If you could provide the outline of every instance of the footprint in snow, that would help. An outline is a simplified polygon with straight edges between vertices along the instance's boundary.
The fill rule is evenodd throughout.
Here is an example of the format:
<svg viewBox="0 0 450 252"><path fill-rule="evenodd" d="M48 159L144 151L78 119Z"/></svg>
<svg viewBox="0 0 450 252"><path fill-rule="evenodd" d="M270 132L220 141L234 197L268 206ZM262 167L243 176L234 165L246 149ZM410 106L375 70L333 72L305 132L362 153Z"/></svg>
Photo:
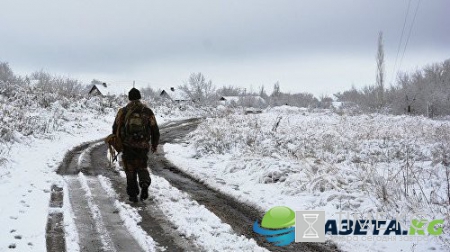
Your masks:
<svg viewBox="0 0 450 252"><path fill-rule="evenodd" d="M27 201L24 200L21 200L20 202L23 206L28 208L29 207L31 206L25 202Z"/></svg>

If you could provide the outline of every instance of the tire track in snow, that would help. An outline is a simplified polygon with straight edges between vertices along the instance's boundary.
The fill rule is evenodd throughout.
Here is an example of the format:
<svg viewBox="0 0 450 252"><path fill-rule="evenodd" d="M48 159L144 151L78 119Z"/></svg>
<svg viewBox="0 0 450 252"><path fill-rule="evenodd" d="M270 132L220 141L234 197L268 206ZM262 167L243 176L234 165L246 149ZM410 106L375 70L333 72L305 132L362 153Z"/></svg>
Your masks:
<svg viewBox="0 0 450 252"><path fill-rule="evenodd" d="M73 217L77 231L79 240L78 239L80 251L101 251L103 244L100 237L97 233L95 221L94 216L92 215L88 200L85 196L85 192L81 183L77 176L67 176L63 179L66 181L68 190L68 197L72 206L73 213Z"/></svg>
<svg viewBox="0 0 450 252"><path fill-rule="evenodd" d="M94 201L91 190L88 184L86 177L81 172L78 176L78 181L79 179L82 189L86 192L85 196L87 200L87 204L94 222L94 226L100 238L102 245L102 250L107 251L116 252L113 242L108 231L105 227L103 218L102 213L99 208L99 205L94 203Z"/></svg>
<svg viewBox="0 0 450 252"><path fill-rule="evenodd" d="M117 195L111 194L103 176L97 176L104 173L107 177L111 177L118 182L114 185L119 192L125 192L125 180L118 176L117 172L110 169L106 155L107 147L99 140L76 147L67 153L57 172L65 182L65 192L70 203L72 215L74 225L67 225L66 236L67 248L74 246L70 251L189 251L198 251L197 247L184 240L177 243L181 235L173 228L161 228L169 225L163 214L159 213L157 219L153 216L146 216L145 220L149 220L152 226L151 230L145 230L143 225L135 217L139 209L123 202L128 202L126 196L118 194L119 201ZM122 231L113 224L107 222L115 217L120 224ZM67 234L73 229L75 225L77 235ZM55 248L47 248L48 251L62 251ZM157 237L156 242L152 237Z"/></svg>
<svg viewBox="0 0 450 252"><path fill-rule="evenodd" d="M114 190L111 181L107 178L99 174L98 178L100 185L109 198L109 200L114 201L114 206L117 210L121 218L124 222L123 224L141 246L143 248L150 248L155 247L155 243L153 239L147 235L147 234L138 224L142 221L142 217L138 213L136 209L129 205L123 202L120 202L117 198L118 196ZM130 251L136 251L131 248L121 248L121 251L127 250Z"/></svg>
<svg viewBox="0 0 450 252"><path fill-rule="evenodd" d="M182 172L171 164L162 155L157 155L155 168L151 162L152 169L157 176L152 176L156 184L152 184L151 190L153 201L140 202L136 204L126 204L127 200L125 179L119 176L118 172L108 167L108 161L106 157L107 147L101 144L93 146L86 144L75 149L67 154L58 172L60 174L77 174L81 168L85 176L95 176L102 175L107 178L116 194L119 203L114 203L119 212L121 211L117 204L121 205L123 210L130 213L129 206L133 207L143 219L138 225L152 237L161 248L156 247L157 250L176 251L197 251L201 250L214 251L219 250L209 243L207 239L216 239L215 243L225 242L232 243L229 247L223 246L219 248L225 250L260 249L258 245L273 251L332 251L336 250L333 245L327 244L320 245L302 244L292 244L286 247L276 247L268 243L262 238L252 232L251 225L255 219L260 219L263 213L229 196L210 188L197 180ZM162 128L162 143L169 142L179 139L195 128L200 120L185 120L178 125L174 122L168 128ZM100 182L107 193L110 187L100 176ZM79 238L81 245L83 244L81 235L84 229L81 229ZM198 214L191 214L188 209L194 209ZM246 245L234 246L239 242L247 243ZM215 219L213 225L209 227L211 218ZM186 211L182 211L179 205L184 205ZM86 150L81 158L82 150ZM75 212L76 204L72 204ZM114 197L111 193L108 198ZM109 238L114 240L113 235ZM99 143L101 140L92 143ZM206 223L205 219L210 219Z"/></svg>
<svg viewBox="0 0 450 252"><path fill-rule="evenodd" d="M170 220L177 228L177 230L185 236L193 240L205 251L267 251L265 248L259 247L255 241L239 234L235 233L231 226L224 222L212 212L191 198L189 194L185 193L170 185L168 181L161 177L153 175L152 178L154 184L150 189L150 194L155 202L157 207L161 209Z"/></svg>

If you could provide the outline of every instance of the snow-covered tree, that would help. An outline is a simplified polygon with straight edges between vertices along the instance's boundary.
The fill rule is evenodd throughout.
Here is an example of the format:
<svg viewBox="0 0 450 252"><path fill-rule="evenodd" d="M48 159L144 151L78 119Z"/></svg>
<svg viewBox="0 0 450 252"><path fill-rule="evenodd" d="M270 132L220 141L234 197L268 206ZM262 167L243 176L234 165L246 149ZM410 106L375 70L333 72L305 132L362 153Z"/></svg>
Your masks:
<svg viewBox="0 0 450 252"><path fill-rule="evenodd" d="M72 97L82 95L82 91L86 88L80 81L73 79L65 77L58 76L54 76L42 70L31 73L31 78L38 81L35 88L36 88L44 92L55 93L63 96Z"/></svg>
<svg viewBox="0 0 450 252"><path fill-rule="evenodd" d="M350 90L340 93L335 94L339 101L346 102L352 102L358 105L359 108L366 111L380 111L380 108L395 114L399 114L403 113L424 115L430 117L444 115L450 115L450 59L442 63L438 63L426 66L412 73L401 73L398 75L397 82L388 89L384 90L383 95L384 105L380 107L379 96L380 85L368 85L359 90L355 89L354 87Z"/></svg>
<svg viewBox="0 0 450 252"><path fill-rule="evenodd" d="M13 95L14 95L16 89L23 86L26 82L20 77L15 75L8 63L4 62L0 62L0 94L9 97Z"/></svg>
<svg viewBox="0 0 450 252"><path fill-rule="evenodd" d="M220 88L217 90L217 94L220 96L237 96L241 95L242 91L242 89L228 85L230 86L224 86Z"/></svg>
<svg viewBox="0 0 450 252"><path fill-rule="evenodd" d="M191 100L197 103L197 104L208 105L214 104L217 100L216 92L211 80L207 81L203 74L199 72L200 73L192 73L189 78L187 82L179 87L182 90L189 96Z"/></svg>

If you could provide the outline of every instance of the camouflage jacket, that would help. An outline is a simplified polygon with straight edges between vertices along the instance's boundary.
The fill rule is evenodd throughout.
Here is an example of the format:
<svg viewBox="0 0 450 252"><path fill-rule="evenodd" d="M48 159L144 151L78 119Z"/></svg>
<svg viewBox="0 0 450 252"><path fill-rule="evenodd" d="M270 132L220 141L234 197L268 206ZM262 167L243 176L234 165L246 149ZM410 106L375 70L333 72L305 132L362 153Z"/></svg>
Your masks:
<svg viewBox="0 0 450 252"><path fill-rule="evenodd" d="M149 140L152 146L157 146L159 143L159 139L160 135L159 130L155 116L152 110L138 100L136 101L131 101L124 107L119 110L114 121L112 128L113 133L121 139L125 147L140 148L149 148ZM145 117L148 121L150 130L150 139L145 139L145 142L137 143L130 141L124 137L125 119L126 113L131 109L134 111L141 110Z"/></svg>

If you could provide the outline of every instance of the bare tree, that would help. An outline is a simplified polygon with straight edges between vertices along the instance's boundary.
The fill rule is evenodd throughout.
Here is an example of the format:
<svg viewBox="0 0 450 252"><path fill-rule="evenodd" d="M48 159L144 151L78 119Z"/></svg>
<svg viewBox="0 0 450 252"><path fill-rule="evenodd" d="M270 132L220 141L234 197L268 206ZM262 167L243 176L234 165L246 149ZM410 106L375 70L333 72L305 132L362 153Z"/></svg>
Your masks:
<svg viewBox="0 0 450 252"><path fill-rule="evenodd" d="M331 107L332 105L333 99L330 97L326 95L321 95L319 98L319 108L322 108L327 109Z"/></svg>
<svg viewBox="0 0 450 252"><path fill-rule="evenodd" d="M307 108L311 108L315 107L319 104L319 100L309 93L297 93L291 95L292 106L303 107Z"/></svg>
<svg viewBox="0 0 450 252"><path fill-rule="evenodd" d="M54 76L42 70L31 73L31 78L38 81L35 87L42 91L50 93L56 93L63 96L68 97L74 97L82 94L82 92L85 88L79 80L71 79L66 77Z"/></svg>
<svg viewBox="0 0 450 252"><path fill-rule="evenodd" d="M8 63L4 62L0 62L0 93L9 97L14 94L14 89L24 84L26 82L20 77L16 76L10 67Z"/></svg>
<svg viewBox="0 0 450 252"><path fill-rule="evenodd" d="M36 87L42 90L48 91L52 90L52 81L53 77L48 73L41 69L41 70L33 72L31 75L31 78L38 81Z"/></svg>
<svg viewBox="0 0 450 252"><path fill-rule="evenodd" d="M383 105L390 113L400 114L404 113L420 115L425 115L430 117L446 115L450 115L450 60L447 60L442 63L433 64L411 73L399 73L396 85L392 85L389 89L384 89L382 73L379 79L380 81L378 85L370 85L358 90L354 89L336 94L339 101L346 102L350 101L356 103L362 110L373 111L379 110L380 101L379 98L383 98ZM382 92L380 97L381 88Z"/></svg>
<svg viewBox="0 0 450 252"><path fill-rule="evenodd" d="M159 90L155 90L149 86L146 87L141 89L140 92L142 93L143 97L150 99L159 100L160 98L159 94L162 92Z"/></svg>
<svg viewBox="0 0 450 252"><path fill-rule="evenodd" d="M281 92L280 87L280 85L278 81L274 84L273 92L272 92L271 96L275 97L280 96Z"/></svg>
<svg viewBox="0 0 450 252"><path fill-rule="evenodd" d="M0 81L11 83L15 81L16 79L16 77L10 67L8 63L2 62L0 62Z"/></svg>
<svg viewBox="0 0 450 252"><path fill-rule="evenodd" d="M259 96L266 100L268 99L268 96L265 90L264 86L263 84L260 88L259 92Z"/></svg>
<svg viewBox="0 0 450 252"><path fill-rule="evenodd" d="M99 80L94 78L91 82L91 85L101 84L100 85L106 82L102 81Z"/></svg>
<svg viewBox="0 0 450 252"><path fill-rule="evenodd" d="M230 85L231 86L224 86L221 88L217 90L217 94L221 96L237 96L241 95L241 91L242 92L240 88L234 87Z"/></svg>
<svg viewBox="0 0 450 252"><path fill-rule="evenodd" d="M279 106L283 104L283 102L281 98L282 95L279 82L277 81L274 85L272 94L270 96L270 104L273 106Z"/></svg>
<svg viewBox="0 0 450 252"><path fill-rule="evenodd" d="M217 99L215 91L215 87L213 85L211 80L207 81L206 80L203 74L199 72L200 73L192 73L189 78L187 82L183 85L179 87L182 90L189 96L191 100L200 104L207 105L213 104Z"/></svg>

